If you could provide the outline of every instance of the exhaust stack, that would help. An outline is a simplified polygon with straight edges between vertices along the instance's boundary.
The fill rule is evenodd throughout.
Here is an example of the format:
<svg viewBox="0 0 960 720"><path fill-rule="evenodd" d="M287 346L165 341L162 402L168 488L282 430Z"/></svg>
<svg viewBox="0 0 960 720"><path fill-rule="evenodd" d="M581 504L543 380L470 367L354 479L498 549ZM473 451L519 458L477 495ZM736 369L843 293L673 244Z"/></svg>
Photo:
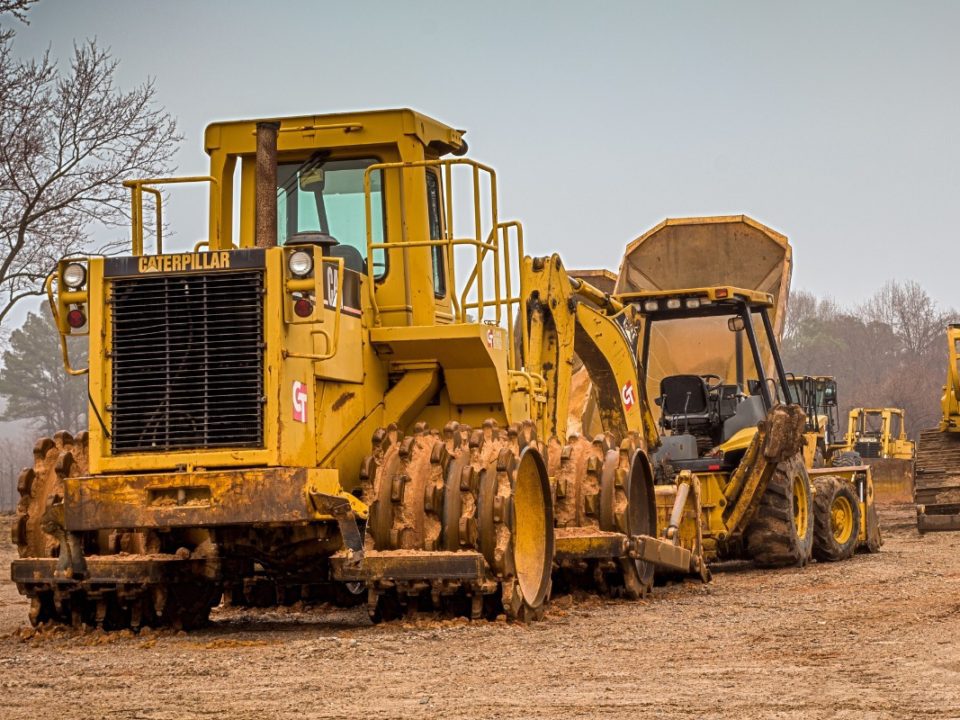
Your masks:
<svg viewBox="0 0 960 720"><path fill-rule="evenodd" d="M256 246L260 248L277 247L277 141L280 122L258 122L256 126L256 181L255 204L256 228Z"/></svg>

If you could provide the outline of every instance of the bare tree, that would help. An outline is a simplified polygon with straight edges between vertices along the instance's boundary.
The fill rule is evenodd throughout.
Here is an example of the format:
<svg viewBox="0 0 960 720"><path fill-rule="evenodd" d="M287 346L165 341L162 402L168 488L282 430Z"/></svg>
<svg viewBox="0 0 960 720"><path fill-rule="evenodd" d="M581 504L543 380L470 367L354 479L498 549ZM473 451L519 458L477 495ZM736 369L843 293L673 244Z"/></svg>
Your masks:
<svg viewBox="0 0 960 720"><path fill-rule="evenodd" d="M19 301L42 292L41 282L60 258L89 249L88 233L93 225L117 226L128 220L128 192L121 186L124 179L167 173L180 138L174 118L156 103L152 79L131 90L122 90L115 85L117 61L93 40L75 46L68 70L61 70L49 53L36 60L18 60L12 49L13 32L8 30L0 34L0 246L0 324ZM28 0L0 0L0 9L23 19Z"/></svg>
<svg viewBox="0 0 960 720"><path fill-rule="evenodd" d="M86 427L87 389L85 378L68 375L64 369L60 354L58 332L49 313L42 309L40 314L29 313L23 326L13 331L10 337L10 349L2 353L3 369L0 373L0 396L7 403L0 420L26 420L31 422L38 431L50 435L59 430L73 431ZM86 348L82 346L73 349L71 354L82 367L86 362Z"/></svg>
<svg viewBox="0 0 960 720"><path fill-rule="evenodd" d="M864 303L851 310L842 308L830 299L821 299L800 290L791 297L788 320L782 346L785 363L796 373L834 375L838 382L842 426L846 425L845 414L853 407L898 407L905 410L909 434L914 437L924 428L936 426L940 413L939 401L946 371L947 356L944 335L946 325L957 312L940 308L918 283L891 281Z"/></svg>
<svg viewBox="0 0 960 720"><path fill-rule="evenodd" d="M926 291L917 283L913 281L899 282L890 280L859 309L858 314L867 321L883 323L892 327L901 341L903 350L909 354L924 355L930 352L941 338L952 311L942 311Z"/></svg>

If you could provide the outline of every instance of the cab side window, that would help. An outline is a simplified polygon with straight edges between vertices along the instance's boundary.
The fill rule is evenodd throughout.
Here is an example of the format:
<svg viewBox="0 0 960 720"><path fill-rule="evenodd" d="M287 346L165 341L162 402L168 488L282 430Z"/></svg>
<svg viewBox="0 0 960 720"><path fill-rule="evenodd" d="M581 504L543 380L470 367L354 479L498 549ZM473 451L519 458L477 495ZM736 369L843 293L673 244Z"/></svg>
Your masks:
<svg viewBox="0 0 960 720"><path fill-rule="evenodd" d="M429 240L442 240L442 233L439 182L436 174L427 169L426 174L426 187L429 230ZM446 296L445 247L437 245L432 247L432 265L434 293L436 297L441 298Z"/></svg>

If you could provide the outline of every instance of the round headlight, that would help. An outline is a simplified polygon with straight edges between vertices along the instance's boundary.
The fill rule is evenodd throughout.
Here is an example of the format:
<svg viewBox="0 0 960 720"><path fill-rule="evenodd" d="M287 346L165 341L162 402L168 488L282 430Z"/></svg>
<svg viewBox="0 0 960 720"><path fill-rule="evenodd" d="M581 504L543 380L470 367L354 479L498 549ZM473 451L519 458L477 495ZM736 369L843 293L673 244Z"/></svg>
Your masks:
<svg viewBox="0 0 960 720"><path fill-rule="evenodd" d="M84 266L78 263L71 263L66 265L62 273L62 278L65 285L72 289L77 289L83 286L86 280L86 271Z"/></svg>
<svg viewBox="0 0 960 720"><path fill-rule="evenodd" d="M299 277L303 277L309 274L313 268L313 258L311 253L302 250L298 250L290 254L288 261L288 268L292 274Z"/></svg>

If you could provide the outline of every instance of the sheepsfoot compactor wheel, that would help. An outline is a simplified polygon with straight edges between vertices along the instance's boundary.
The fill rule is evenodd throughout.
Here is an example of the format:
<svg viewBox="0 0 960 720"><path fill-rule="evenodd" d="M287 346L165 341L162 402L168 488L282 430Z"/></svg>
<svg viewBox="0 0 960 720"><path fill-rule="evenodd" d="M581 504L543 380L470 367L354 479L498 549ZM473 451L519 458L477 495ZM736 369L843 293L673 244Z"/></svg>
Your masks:
<svg viewBox="0 0 960 720"><path fill-rule="evenodd" d="M425 610L492 618L501 613L515 619L539 619L556 577L559 591L576 587L604 594L638 599L650 591L656 566L687 574L699 566L697 557L687 549L656 537L654 491L646 473L645 456L630 437L614 448L608 436L591 442L575 436L562 448L555 442L545 448L538 440L533 422L501 428L490 419L478 431L451 421L439 432L421 425L404 438L394 426L376 431L373 452L363 463L363 496L371 503L363 559L352 563L349 550L333 556L333 573L339 581L367 583L369 615L375 622ZM547 477L547 456L560 471L553 479Z"/></svg>
<svg viewBox="0 0 960 720"><path fill-rule="evenodd" d="M545 463L531 423L502 430L491 420L478 432L450 421L441 432L419 423L406 438L393 426L375 432L373 452L362 465L363 497L370 507L363 560L351 562L349 550L333 557L333 574L339 581L367 583L368 608L373 621L388 620L417 610L440 610L477 618L505 613L508 617L527 620L540 618L549 593L553 543L550 489Z"/></svg>
<svg viewBox="0 0 960 720"><path fill-rule="evenodd" d="M68 373L89 375L89 432L38 442L33 467L20 477L21 509L13 534L20 553L11 570L20 592L31 599L31 620L119 626L200 626L217 602L259 606L303 600L355 605L366 601L374 621L424 609L478 617L500 614L522 621L540 617L554 585L636 598L650 590L654 568L705 574L702 556L657 527L650 453L660 442L637 366L638 311L565 272L559 257L526 257L521 225L498 218L494 170L464 157L463 133L407 109L212 124L205 134L210 174L171 180L210 182L209 236L190 253L164 253L161 236L144 240L142 196L168 180L129 181L135 212L130 256L64 260L45 285ZM567 432L572 367L582 363L596 392L598 432L585 439ZM85 335L90 366L75 368L67 350Z"/></svg>
<svg viewBox="0 0 960 720"><path fill-rule="evenodd" d="M84 476L88 468L88 435L82 432L75 437L63 432L39 440L34 449L34 466L23 470L18 479L20 499L12 534L22 560L14 561L12 576L21 592L30 598L29 620L35 625L53 621L77 625L95 625L110 629L164 625L187 629L205 624L211 607L221 600L214 560L182 551L175 553L151 552L146 533L105 530L82 533L67 532L64 521L65 479Z"/></svg>

